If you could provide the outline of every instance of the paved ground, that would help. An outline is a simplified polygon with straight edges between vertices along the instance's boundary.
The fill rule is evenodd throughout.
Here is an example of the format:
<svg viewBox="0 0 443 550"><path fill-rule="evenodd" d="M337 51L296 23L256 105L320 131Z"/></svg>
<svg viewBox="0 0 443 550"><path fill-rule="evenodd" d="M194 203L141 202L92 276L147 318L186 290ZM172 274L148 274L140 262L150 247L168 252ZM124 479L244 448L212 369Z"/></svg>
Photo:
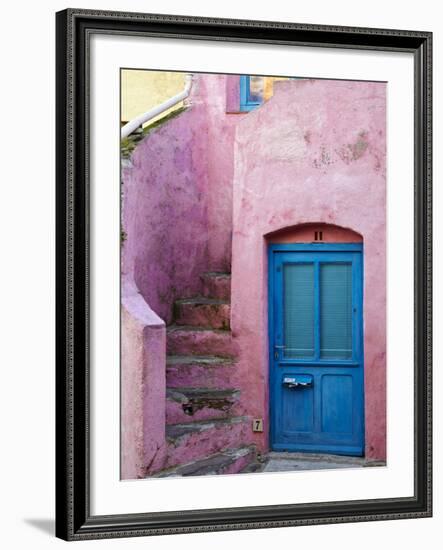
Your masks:
<svg viewBox="0 0 443 550"><path fill-rule="evenodd" d="M322 454L300 453L293 453L285 452L281 453L271 452L266 455L263 466L260 471L265 472L299 471L306 470L332 469L343 468L357 468L373 466L386 466L385 462L379 461L369 461L364 458L358 457L352 457Z"/></svg>

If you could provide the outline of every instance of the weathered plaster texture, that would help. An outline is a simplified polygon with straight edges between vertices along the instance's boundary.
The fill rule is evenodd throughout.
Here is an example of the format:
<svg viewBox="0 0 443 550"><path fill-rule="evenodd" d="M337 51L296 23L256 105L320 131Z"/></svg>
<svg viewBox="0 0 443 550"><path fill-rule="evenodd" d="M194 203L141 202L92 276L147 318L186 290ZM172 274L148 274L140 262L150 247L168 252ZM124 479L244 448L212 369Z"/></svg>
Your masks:
<svg viewBox="0 0 443 550"><path fill-rule="evenodd" d="M240 77L237 75L226 75L226 111L230 113L240 113Z"/></svg>
<svg viewBox="0 0 443 550"><path fill-rule="evenodd" d="M127 236L123 246L123 271L133 269L135 283L150 306L167 324L172 319L172 305L175 299L193 296L200 291L200 274L207 269L207 211L206 198L207 180L205 150L199 135L206 128L204 119L196 105L154 131L138 145L131 159L133 165L123 170L123 228Z"/></svg>
<svg viewBox="0 0 443 550"><path fill-rule="evenodd" d="M165 408L157 405L165 402L165 332L164 322L150 309L133 284L123 280L122 293L121 316L122 321L121 376L121 479L131 479L145 476L147 470L161 467L165 459L166 446L165 437Z"/></svg>
<svg viewBox="0 0 443 550"><path fill-rule="evenodd" d="M126 238L123 249L123 274L133 269L135 282L152 309L168 324L172 318L172 305L175 299L190 297L201 293L201 274L208 271L230 271L232 226L233 145L235 125L239 116L226 116L226 75L194 75L188 110L154 130L137 146L130 163L122 172L123 215L122 225Z"/></svg>
<svg viewBox="0 0 443 550"><path fill-rule="evenodd" d="M239 122L236 135L233 210L232 290L231 321L233 339L239 358L242 398L247 414L265 418L265 432L254 436L262 450L267 447L268 414L267 236L279 230L307 223L331 224L353 230L364 238L364 312L366 456L383 459L386 455L385 439L386 383L386 253L385 116L385 84L381 83L310 80L276 82L274 97Z"/></svg>
<svg viewBox="0 0 443 550"><path fill-rule="evenodd" d="M226 93L228 75L199 75L198 86L195 99L191 97L191 101L202 102L206 107L207 127L206 134L201 136L206 145L207 173L208 186L206 190L208 230L207 236L210 244L208 248L208 271L230 271L231 257L232 225L232 201L234 164L233 159L234 151L233 144L236 124L246 115L230 115L226 113L228 107Z"/></svg>

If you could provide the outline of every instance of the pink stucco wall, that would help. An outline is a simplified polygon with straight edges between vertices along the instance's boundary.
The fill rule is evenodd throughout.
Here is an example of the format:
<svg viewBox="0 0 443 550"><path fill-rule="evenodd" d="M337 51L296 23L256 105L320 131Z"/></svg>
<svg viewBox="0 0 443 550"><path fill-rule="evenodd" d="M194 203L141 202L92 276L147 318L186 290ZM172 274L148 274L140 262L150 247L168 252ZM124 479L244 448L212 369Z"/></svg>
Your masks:
<svg viewBox="0 0 443 550"><path fill-rule="evenodd" d="M121 328L121 479L141 478L145 476L147 469L154 469L162 466L165 458L166 447L165 438L165 408L157 405L164 402L166 397L165 370L166 337L164 322L150 309L131 280L127 277L122 280Z"/></svg>
<svg viewBox="0 0 443 550"><path fill-rule="evenodd" d="M228 102L229 98L226 94L228 83L232 82L232 78L225 75L205 75L200 78L200 90L199 97L206 103L208 125L206 137L204 136L207 146L208 172L208 188L207 192L208 202L208 238L210 244L208 248L208 263L209 271L221 271L230 272L231 264L232 218L232 203L234 164L233 159L234 151L233 144L236 125L246 114L228 114L229 107ZM234 81L239 82L238 77Z"/></svg>
<svg viewBox="0 0 443 550"><path fill-rule="evenodd" d="M238 123L236 135L233 207L232 295L231 327L239 359L238 366L242 387L242 398L250 415L265 418L265 433L255 435L256 442L263 449L267 448L268 418L267 279L267 236L279 230L307 223L327 223L350 229L362 236L364 244L364 340L366 457L383 459L386 455L385 437L386 385L386 250L385 119L385 83L314 80L276 82L274 97Z"/></svg>
<svg viewBox="0 0 443 550"><path fill-rule="evenodd" d="M242 390L235 414L265 419L264 434L247 432L246 443L255 443L263 450L267 450L268 416L267 279L267 243L312 240L313 226L325 228L325 242L348 242L351 237L364 242L364 313L366 457L385 459L386 300L385 291L385 84L379 83L297 80L275 83L275 96L261 107L247 114L237 112L238 77L219 75L195 75L187 111L154 130L137 147L131 159L122 170L122 228L126 236L122 249L122 478L135 478L161 467L165 459L165 385L166 324L172 323L172 306L176 299L202 294L201 275L208 271L230 271L232 259L231 325L230 353L236 356L235 375L221 384ZM217 340L212 339L211 353L217 353ZM220 342L220 353L227 351L224 340ZM173 335L167 343L173 349Z"/></svg>

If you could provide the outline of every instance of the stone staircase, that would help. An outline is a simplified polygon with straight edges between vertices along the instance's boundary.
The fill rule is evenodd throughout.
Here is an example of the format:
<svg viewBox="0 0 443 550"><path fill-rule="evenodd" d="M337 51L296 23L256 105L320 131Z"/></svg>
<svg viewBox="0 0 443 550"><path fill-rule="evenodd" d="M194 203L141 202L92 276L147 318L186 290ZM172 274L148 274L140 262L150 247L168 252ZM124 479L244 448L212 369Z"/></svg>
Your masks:
<svg viewBox="0 0 443 550"><path fill-rule="evenodd" d="M174 324L168 327L167 333L166 398L166 432L168 447L166 462L163 469L154 475L158 477L237 473L248 470L256 458L256 447L249 444L251 440L251 419L241 415L240 398L230 327L230 275L222 273L204 273L202 277L203 295L196 298L177 300L174 309Z"/></svg>

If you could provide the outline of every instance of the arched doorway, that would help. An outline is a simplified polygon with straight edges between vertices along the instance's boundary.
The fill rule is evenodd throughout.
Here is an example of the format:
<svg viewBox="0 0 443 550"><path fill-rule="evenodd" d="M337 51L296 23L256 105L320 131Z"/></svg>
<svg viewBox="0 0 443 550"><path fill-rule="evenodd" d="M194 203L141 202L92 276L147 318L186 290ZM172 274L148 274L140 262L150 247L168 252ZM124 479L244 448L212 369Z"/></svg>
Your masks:
<svg viewBox="0 0 443 550"><path fill-rule="evenodd" d="M326 224L304 224L269 236L269 308L270 406L270 446L273 451L317 452L360 456L364 454L364 383L363 338L363 245L361 236L350 230Z"/></svg>

